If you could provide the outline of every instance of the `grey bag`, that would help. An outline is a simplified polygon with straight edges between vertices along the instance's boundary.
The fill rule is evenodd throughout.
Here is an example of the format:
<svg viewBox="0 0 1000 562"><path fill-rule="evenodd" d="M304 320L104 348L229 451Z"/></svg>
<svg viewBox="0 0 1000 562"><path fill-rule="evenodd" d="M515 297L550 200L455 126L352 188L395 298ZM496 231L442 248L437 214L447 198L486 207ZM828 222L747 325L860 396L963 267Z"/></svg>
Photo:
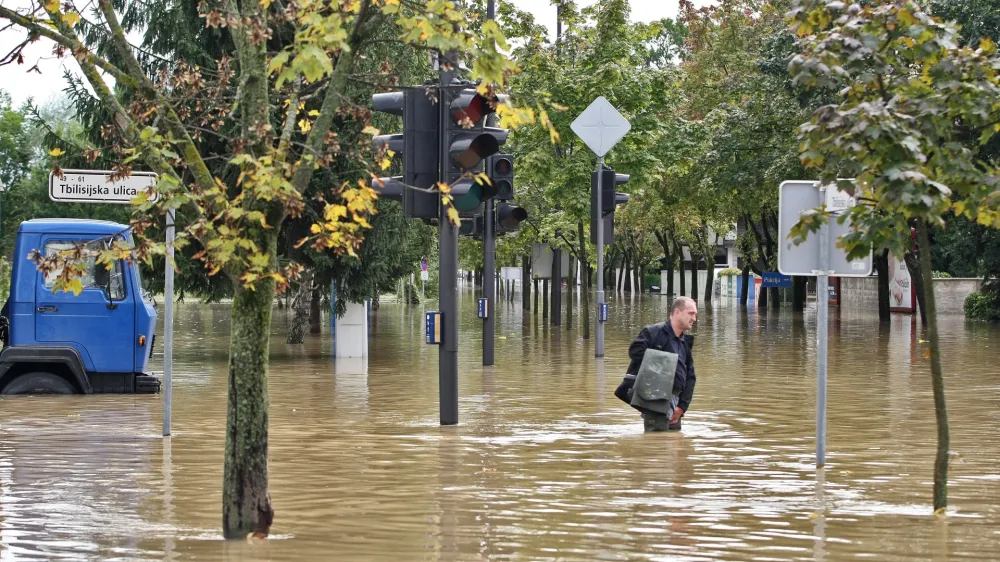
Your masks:
<svg viewBox="0 0 1000 562"><path fill-rule="evenodd" d="M636 407L663 414L670 414L674 379L678 360L678 355L674 353L652 349L647 349L644 354L643 359L636 375L631 404Z"/></svg>

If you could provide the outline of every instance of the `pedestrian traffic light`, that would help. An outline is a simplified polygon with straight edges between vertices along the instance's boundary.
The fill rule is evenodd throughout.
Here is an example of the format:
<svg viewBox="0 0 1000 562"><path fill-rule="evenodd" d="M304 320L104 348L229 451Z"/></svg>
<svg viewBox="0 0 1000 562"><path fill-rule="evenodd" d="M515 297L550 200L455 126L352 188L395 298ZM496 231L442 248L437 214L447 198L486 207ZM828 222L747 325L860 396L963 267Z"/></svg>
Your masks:
<svg viewBox="0 0 1000 562"><path fill-rule="evenodd" d="M527 211L523 208L507 202L498 202L496 206L496 212L495 229L497 233L504 233L515 232L519 230L520 223L527 219L528 215Z"/></svg>
<svg viewBox="0 0 1000 562"><path fill-rule="evenodd" d="M404 185L430 190L438 182L439 124L438 105L424 87L412 87L396 92L382 93L373 95L374 110L403 116L403 134L378 135L372 140L376 148L384 147L397 154L403 153L403 176L380 178L379 182L372 181L372 187L389 198L401 199L405 216L419 218L437 218L439 211L439 198L437 193L427 193L405 188Z"/></svg>
<svg viewBox="0 0 1000 562"><path fill-rule="evenodd" d="M449 109L443 117L442 130L445 140L446 154L442 155L442 180L450 185L455 207L462 216L473 216L479 211L482 202L497 195L497 186L491 182L478 181L474 176L484 171L484 161L499 151L499 147L507 141L508 130L484 126L486 116L495 112L499 97L481 94L476 88L466 87L456 89L447 89L442 93L448 97L446 101ZM457 85L472 85L467 81L461 83L454 81Z"/></svg>
<svg viewBox="0 0 1000 562"><path fill-rule="evenodd" d="M460 218L459 235L466 236L470 236L476 238L482 237L485 230L484 227L484 218L480 215Z"/></svg>
<svg viewBox="0 0 1000 562"><path fill-rule="evenodd" d="M616 207L629 201L629 195L624 193L618 193L617 188L629 181L630 176L625 174L618 174L611 168L604 166L602 170L601 187L601 218L604 222L604 232L603 241L605 245L610 245L614 239L614 215ZM591 240L596 244L597 222L596 214L598 193L597 186L597 172L592 172Z"/></svg>

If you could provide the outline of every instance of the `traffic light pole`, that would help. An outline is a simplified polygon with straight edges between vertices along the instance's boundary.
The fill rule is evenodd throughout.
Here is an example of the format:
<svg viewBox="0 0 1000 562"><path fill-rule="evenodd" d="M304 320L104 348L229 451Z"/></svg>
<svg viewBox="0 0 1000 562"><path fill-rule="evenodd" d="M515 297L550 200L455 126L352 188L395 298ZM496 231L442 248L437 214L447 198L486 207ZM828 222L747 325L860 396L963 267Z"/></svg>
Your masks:
<svg viewBox="0 0 1000 562"><path fill-rule="evenodd" d="M597 232L596 238L597 266L597 286L595 336L595 357L604 357L604 325L601 319L601 310L605 300L604 283L604 223L601 206L603 197L602 184L604 157L600 155L597 160L597 196L596 200Z"/></svg>
<svg viewBox="0 0 1000 562"><path fill-rule="evenodd" d="M453 425L458 423L458 326L457 297L458 227L449 220L446 207L439 203L439 307L443 321L442 340L439 349L439 404L441 425ZM448 168L449 150L449 138L444 132L448 130L449 108L448 97L443 89L451 82L451 72L440 71L440 83L442 87L439 97L438 105L440 114L440 150L439 155L441 175L441 181L447 181L445 172Z"/></svg>
<svg viewBox="0 0 1000 562"><path fill-rule="evenodd" d="M484 268L483 295L487 300L487 312L482 332L483 344L483 366L490 366L494 364L495 327L495 294L496 290L495 259L495 225L494 198L489 198L484 201Z"/></svg>

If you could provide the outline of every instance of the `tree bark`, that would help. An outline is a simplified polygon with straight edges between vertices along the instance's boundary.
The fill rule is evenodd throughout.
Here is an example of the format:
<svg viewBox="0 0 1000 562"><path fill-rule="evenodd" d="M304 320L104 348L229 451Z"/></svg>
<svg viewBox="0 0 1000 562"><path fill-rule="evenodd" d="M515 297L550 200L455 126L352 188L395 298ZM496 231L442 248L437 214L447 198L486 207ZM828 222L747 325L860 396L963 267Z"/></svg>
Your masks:
<svg viewBox="0 0 1000 562"><path fill-rule="evenodd" d="M256 284L254 290L244 288L237 281L232 308L232 328L228 380L228 399L223 482L223 532L227 539L243 538L250 533L268 534L274 515L268 491L268 401L267 382L269 331L271 319L271 304L276 283L269 277Z"/></svg>
<svg viewBox="0 0 1000 562"><path fill-rule="evenodd" d="M590 273L589 260L587 254L586 238L584 231L583 222L579 221L577 227L577 232L580 249L581 283L582 299L582 309L583 339L589 339L590 333L590 321L592 314L590 307Z"/></svg>
<svg viewBox="0 0 1000 562"><path fill-rule="evenodd" d="M699 258L692 251L691 272L691 298L698 301L698 266Z"/></svg>
<svg viewBox="0 0 1000 562"><path fill-rule="evenodd" d="M322 330L321 325L321 303L322 297L320 284L316 283L313 283L313 290L310 305L310 316L309 320L310 324L310 334L315 335L320 334Z"/></svg>
<svg viewBox="0 0 1000 562"><path fill-rule="evenodd" d="M522 256L522 308L525 313L530 312L531 284L530 269L531 264L530 256Z"/></svg>
<svg viewBox="0 0 1000 562"><path fill-rule="evenodd" d="M889 251L886 249L876 254L875 259L875 265L877 270L878 294L878 305L879 319L880 323L890 323L890 300L889 277Z"/></svg>
<svg viewBox="0 0 1000 562"><path fill-rule="evenodd" d="M796 276L793 279L793 289L792 308L793 312L802 312L805 308L807 283L808 279L806 277Z"/></svg>
<svg viewBox="0 0 1000 562"><path fill-rule="evenodd" d="M947 480L950 440L940 350L936 312L936 299L933 290L927 290L924 297L927 314L927 330L938 442L934 468L933 506L935 511L944 510L947 506ZM928 231L931 225L922 223L917 226L919 240L921 273L925 287L932 287L933 278Z"/></svg>
<svg viewBox="0 0 1000 562"><path fill-rule="evenodd" d="M286 340L287 344L303 344L306 328L309 324L309 309L314 291L312 281L313 271L305 271L301 277L298 289L292 303L291 309L292 315Z"/></svg>
<svg viewBox="0 0 1000 562"><path fill-rule="evenodd" d="M533 300L533 314L537 316L538 312L539 288L539 280L534 278L533 283L533 293L534 291Z"/></svg>
<svg viewBox="0 0 1000 562"><path fill-rule="evenodd" d="M769 297L772 310L779 310L781 306L780 289L776 287L769 288L770 293Z"/></svg>
<svg viewBox="0 0 1000 562"><path fill-rule="evenodd" d="M740 297L740 303L741 307L746 308L748 301L749 283L750 275L749 276L750 269L750 265L745 265L742 271L741 278L742 287L742 291Z"/></svg>
<svg viewBox="0 0 1000 562"><path fill-rule="evenodd" d="M921 258L922 248L918 247L915 251L907 252L904 256L904 260L911 275L910 275L918 306L920 320L923 327L927 327L928 323L925 292L924 288L925 284L921 274L914 274L913 272L921 272Z"/></svg>
<svg viewBox="0 0 1000 562"><path fill-rule="evenodd" d="M714 290L714 267L707 269L705 289L705 303L708 304L712 302L712 297Z"/></svg>
<svg viewBox="0 0 1000 562"><path fill-rule="evenodd" d="M678 262L680 286L680 296L686 296L687 294L686 289L685 270L682 250L678 244L677 247L677 254L679 257Z"/></svg>
<svg viewBox="0 0 1000 562"><path fill-rule="evenodd" d="M758 309L766 310L768 302L768 293L767 289L761 288L760 292L756 296Z"/></svg>
<svg viewBox="0 0 1000 562"><path fill-rule="evenodd" d="M543 303L542 308L542 318L547 320L549 311L549 279L543 279L542 284L542 299Z"/></svg>
<svg viewBox="0 0 1000 562"><path fill-rule="evenodd" d="M578 260L566 256L570 260L569 275L567 281L565 322L566 331L572 328L574 304L574 297L576 289L576 280Z"/></svg>

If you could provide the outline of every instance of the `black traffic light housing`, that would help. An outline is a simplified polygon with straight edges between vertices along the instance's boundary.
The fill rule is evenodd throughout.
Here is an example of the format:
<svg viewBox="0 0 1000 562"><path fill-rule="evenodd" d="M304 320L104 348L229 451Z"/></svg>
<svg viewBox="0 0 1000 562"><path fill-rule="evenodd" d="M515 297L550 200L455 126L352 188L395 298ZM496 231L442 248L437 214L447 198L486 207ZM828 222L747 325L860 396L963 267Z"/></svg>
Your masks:
<svg viewBox="0 0 1000 562"><path fill-rule="evenodd" d="M418 218L433 219L438 217L439 201L437 193L426 193L405 188L403 184L424 189L431 189L438 182L439 131L439 110L436 101L429 95L425 87L412 87L399 91L373 95L373 105L376 111L382 111L403 117L403 134L377 135L372 141L376 148L385 147L397 154L403 153L403 175L390 178L380 178L380 182L372 181L372 186L382 196L403 201L404 216Z"/></svg>
<svg viewBox="0 0 1000 562"><path fill-rule="evenodd" d="M443 95L448 111L443 114L441 126L445 153L442 159L442 180L450 185L455 207L461 215L466 217L481 214L481 202L498 194L496 185L479 182L473 177L484 171L484 162L499 151L500 146L506 142L508 134L506 129L485 127L486 116L495 112L499 98L481 94L468 82L456 82L452 83L460 87L444 89Z"/></svg>
<svg viewBox="0 0 1000 562"><path fill-rule="evenodd" d="M505 153L498 153L487 158L486 165L486 173L491 179L495 187L496 191L495 199L499 201L509 201L514 199L514 155Z"/></svg>
<svg viewBox="0 0 1000 562"><path fill-rule="evenodd" d="M498 234L515 232L519 230L521 222L527 219L528 215L527 211L522 207L506 202L498 202L496 205L496 211L495 230Z"/></svg>
<svg viewBox="0 0 1000 562"><path fill-rule="evenodd" d="M601 218L604 222L603 244L609 245L614 241L614 215L616 207L629 201L629 195L624 193L618 193L617 188L629 181L630 176L625 174L617 174L612 168L604 166L602 170L601 187L601 197ZM596 243L597 227L597 219L596 215L598 194L597 189L597 171L592 173L591 206L591 218L590 227L591 241Z"/></svg>

